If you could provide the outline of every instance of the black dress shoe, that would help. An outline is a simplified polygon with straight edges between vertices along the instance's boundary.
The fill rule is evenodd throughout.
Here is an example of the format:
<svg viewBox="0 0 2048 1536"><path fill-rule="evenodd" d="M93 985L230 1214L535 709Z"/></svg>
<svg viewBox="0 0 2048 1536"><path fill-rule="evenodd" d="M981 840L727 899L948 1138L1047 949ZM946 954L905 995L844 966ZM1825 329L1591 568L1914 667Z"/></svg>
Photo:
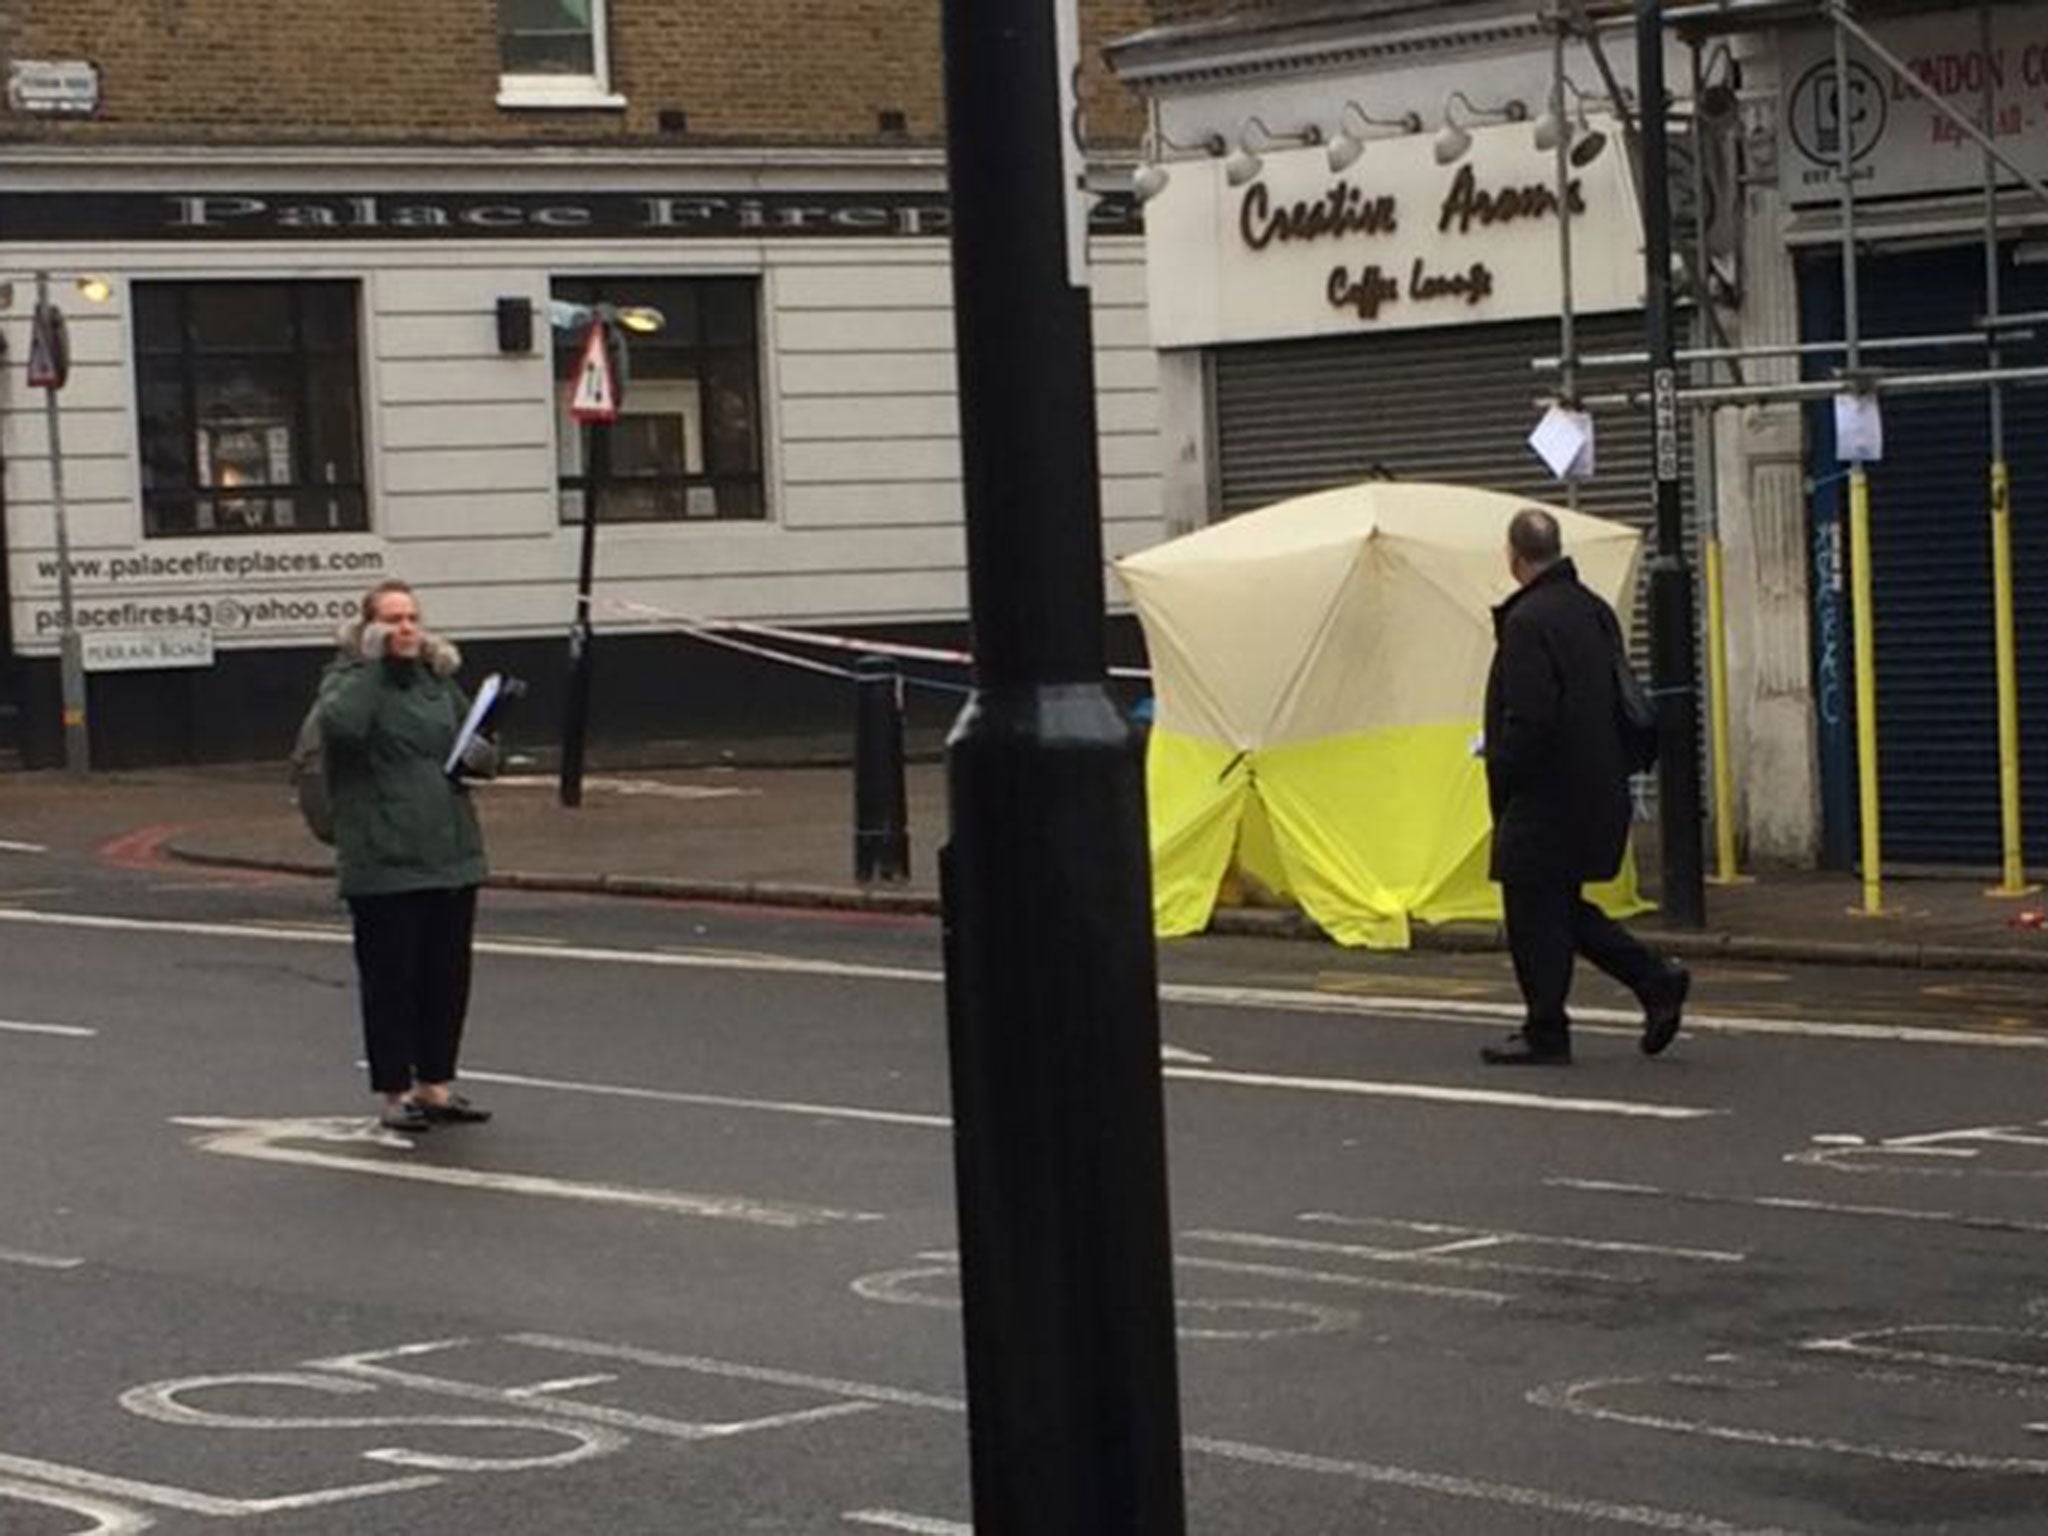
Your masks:
<svg viewBox="0 0 2048 1536"><path fill-rule="evenodd" d="M1526 1066L1562 1066L1571 1064L1572 1055L1568 1039L1533 1039L1523 1031L1515 1031L1501 1045L1481 1047L1481 1061L1491 1065Z"/></svg>
<svg viewBox="0 0 2048 1536"><path fill-rule="evenodd" d="M1645 1002L1646 1014L1640 1049L1647 1055L1656 1056L1670 1045L1681 1027L1683 1007L1689 992L1691 977L1685 966L1672 962L1667 964L1665 978Z"/></svg>
<svg viewBox="0 0 2048 1536"><path fill-rule="evenodd" d="M457 1093L443 1102L423 1100L418 1103L427 1120L435 1124L478 1124L488 1122L492 1117L492 1111L476 1104Z"/></svg>

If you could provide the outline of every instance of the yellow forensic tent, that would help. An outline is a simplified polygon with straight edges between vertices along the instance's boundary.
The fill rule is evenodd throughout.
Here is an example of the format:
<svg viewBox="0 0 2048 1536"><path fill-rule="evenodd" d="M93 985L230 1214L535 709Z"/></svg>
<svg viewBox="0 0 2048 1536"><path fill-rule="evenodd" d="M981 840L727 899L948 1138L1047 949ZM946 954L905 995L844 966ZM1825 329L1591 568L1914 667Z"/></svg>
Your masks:
<svg viewBox="0 0 2048 1536"><path fill-rule="evenodd" d="M1407 948L1411 923L1499 918L1500 891L1486 876L1491 823L1482 762L1475 754L1493 645L1491 609L1514 589L1504 561L1507 523L1527 499L1452 485L1375 481L1302 496L1230 519L1116 562L1144 627L1153 673L1156 710L1147 759L1157 932L1166 937L1204 930L1219 900L1261 895L1295 903L1339 943ZM1552 507L1582 579L1626 617L1640 535L1624 525ZM1640 912L1632 856L1617 882L1588 893L1611 913Z"/></svg>

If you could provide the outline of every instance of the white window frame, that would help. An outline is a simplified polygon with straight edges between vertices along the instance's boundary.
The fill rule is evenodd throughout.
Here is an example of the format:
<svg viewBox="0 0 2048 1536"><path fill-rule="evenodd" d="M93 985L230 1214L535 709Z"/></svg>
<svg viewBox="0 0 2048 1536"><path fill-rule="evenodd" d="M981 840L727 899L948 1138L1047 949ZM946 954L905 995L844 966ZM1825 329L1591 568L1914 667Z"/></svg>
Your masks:
<svg viewBox="0 0 2048 1536"><path fill-rule="evenodd" d="M524 110L555 110L624 109L628 103L624 96L611 91L607 5L606 0L590 0L593 72L586 75L500 73L496 103L501 109Z"/></svg>

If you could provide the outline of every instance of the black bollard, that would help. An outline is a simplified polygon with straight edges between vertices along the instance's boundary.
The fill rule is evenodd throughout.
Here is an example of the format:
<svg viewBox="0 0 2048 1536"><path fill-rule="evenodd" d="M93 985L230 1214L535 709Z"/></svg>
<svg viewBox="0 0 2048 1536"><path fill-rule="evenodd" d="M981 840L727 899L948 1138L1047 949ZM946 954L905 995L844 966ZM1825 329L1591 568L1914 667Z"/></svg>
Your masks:
<svg viewBox="0 0 2048 1536"><path fill-rule="evenodd" d="M891 657L868 655L856 662L855 819L854 856L856 881L906 881L910 872L905 779L902 681L899 666Z"/></svg>

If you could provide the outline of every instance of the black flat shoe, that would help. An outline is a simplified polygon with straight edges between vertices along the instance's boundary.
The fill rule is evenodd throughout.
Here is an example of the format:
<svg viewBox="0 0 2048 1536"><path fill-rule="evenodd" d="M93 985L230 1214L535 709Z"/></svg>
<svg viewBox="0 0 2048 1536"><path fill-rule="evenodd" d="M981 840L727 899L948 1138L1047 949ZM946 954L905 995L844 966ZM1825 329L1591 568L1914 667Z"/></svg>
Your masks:
<svg viewBox="0 0 2048 1536"><path fill-rule="evenodd" d="M1571 1064L1572 1054L1568 1041L1534 1041L1523 1032L1517 1031L1499 1045L1482 1047L1480 1053L1482 1061L1490 1065L1515 1066L1563 1066Z"/></svg>
<svg viewBox="0 0 2048 1536"><path fill-rule="evenodd" d="M383 1129L410 1134L423 1133L431 1129L433 1122L423 1107L411 1101L402 1101L396 1104L387 1106L377 1122Z"/></svg>
<svg viewBox="0 0 2048 1536"><path fill-rule="evenodd" d="M1645 1055L1656 1056L1670 1045L1680 1030L1684 1003L1689 993L1691 975L1685 967L1674 962L1668 966L1665 979L1651 1000L1646 1002L1646 1018L1641 1040L1641 1050Z"/></svg>
<svg viewBox="0 0 2048 1536"><path fill-rule="evenodd" d="M418 1105L428 1122L436 1124L478 1124L490 1121L493 1111L475 1104L462 1095L451 1095L447 1101L442 1103L423 1101Z"/></svg>

